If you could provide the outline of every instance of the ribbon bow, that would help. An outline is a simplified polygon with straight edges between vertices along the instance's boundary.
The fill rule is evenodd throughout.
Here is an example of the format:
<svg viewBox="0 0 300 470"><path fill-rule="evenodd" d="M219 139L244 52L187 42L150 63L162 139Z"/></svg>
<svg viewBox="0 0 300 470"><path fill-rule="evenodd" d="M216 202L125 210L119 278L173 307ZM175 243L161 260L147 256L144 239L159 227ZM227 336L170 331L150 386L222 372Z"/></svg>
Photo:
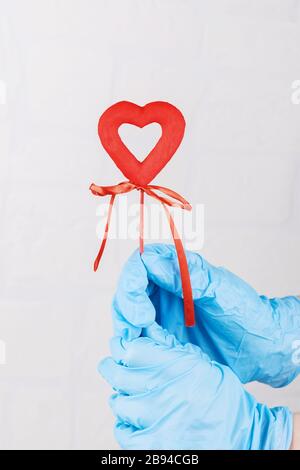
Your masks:
<svg viewBox="0 0 300 470"><path fill-rule="evenodd" d="M98 269L99 264L103 254L107 239L113 206L116 195L128 193L135 189L140 191L140 253L142 254L144 250L144 193L161 202L167 216L177 255L180 270L183 296L185 322L186 326L195 326L195 321L194 306L193 301L191 284L187 261L183 246L172 216L167 207L178 207L185 210L191 210L191 205L180 195L174 191L168 188L154 185L149 185L139 186L129 181L125 181L113 186L99 186L91 184L90 189L93 194L101 197L110 195L109 209L104 233L100 248L94 263L94 272ZM164 196L159 195L156 191L163 192Z"/></svg>

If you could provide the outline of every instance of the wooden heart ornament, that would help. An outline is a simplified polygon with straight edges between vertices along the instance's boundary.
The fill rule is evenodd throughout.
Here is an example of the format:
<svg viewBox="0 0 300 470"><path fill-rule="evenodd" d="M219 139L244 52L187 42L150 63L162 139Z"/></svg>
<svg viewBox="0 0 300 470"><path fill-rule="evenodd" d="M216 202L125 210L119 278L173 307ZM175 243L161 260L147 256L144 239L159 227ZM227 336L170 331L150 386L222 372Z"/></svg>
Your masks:
<svg viewBox="0 0 300 470"><path fill-rule="evenodd" d="M108 108L100 117L98 125L98 133L103 147L126 178L131 182L139 186L144 186L150 183L155 177L165 166L175 153L183 138L185 127L185 121L181 112L174 106L166 102L159 101L149 103L142 107L127 101L121 101ZM161 126L162 134L156 145L150 152L143 161L139 161L132 153L122 141L118 131L119 127L123 124L130 124L142 128L152 123L157 123Z"/></svg>
<svg viewBox="0 0 300 470"><path fill-rule="evenodd" d="M169 188L149 184L164 167L174 154L181 142L184 135L185 125L184 117L176 107L166 102L153 102L141 107L131 102L123 101L110 106L101 116L98 125L98 133L103 146L114 162L128 180L112 186L101 186L93 184L89 187L93 194L100 197L110 196L109 208L103 238L94 265L94 270L96 271L102 257L108 236L112 210L116 196L136 190L140 191L140 254L144 252L144 195L146 194L162 204L167 216L177 255L180 271L182 287L185 321L186 326L195 326L195 316L191 283L188 265L182 242L175 226L174 221L168 207L179 207L184 210L191 210L190 204L179 194ZM131 124L141 128L152 123L157 123L161 126L162 134L156 145L142 162L136 159L121 139L118 131L121 124Z"/></svg>

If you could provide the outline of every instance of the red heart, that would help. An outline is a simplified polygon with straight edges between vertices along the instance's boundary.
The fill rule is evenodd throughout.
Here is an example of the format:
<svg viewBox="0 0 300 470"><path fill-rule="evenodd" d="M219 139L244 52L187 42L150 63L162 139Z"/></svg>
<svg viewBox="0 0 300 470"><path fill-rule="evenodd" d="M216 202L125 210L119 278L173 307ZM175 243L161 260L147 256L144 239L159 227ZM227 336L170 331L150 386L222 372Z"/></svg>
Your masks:
<svg viewBox="0 0 300 470"><path fill-rule="evenodd" d="M98 132L102 145L120 170L129 181L137 185L142 186L148 185L164 167L174 154L179 146L184 136L185 122L183 115L176 107L166 102L152 102L142 107L130 102L122 101L113 105L106 110L99 119ZM155 122L161 125L162 130L162 134L156 145L142 162L138 161L122 141L118 132L119 127L124 123L135 125L141 128Z"/></svg>

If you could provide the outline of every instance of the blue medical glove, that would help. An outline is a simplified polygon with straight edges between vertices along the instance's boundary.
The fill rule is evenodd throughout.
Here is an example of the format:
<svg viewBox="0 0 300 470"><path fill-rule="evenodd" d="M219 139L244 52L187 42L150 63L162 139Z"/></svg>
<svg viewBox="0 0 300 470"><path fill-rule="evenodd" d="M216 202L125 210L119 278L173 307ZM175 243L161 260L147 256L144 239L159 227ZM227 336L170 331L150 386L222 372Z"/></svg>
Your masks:
<svg viewBox="0 0 300 470"><path fill-rule="evenodd" d="M225 269L212 266L197 253L186 252L191 277L196 317L196 328L185 328L184 321L181 282L176 252L173 246L156 244L145 246L145 251L141 258L138 252L134 253L125 265L113 303L113 316L116 334L128 340L140 336L144 327L152 324L155 320L183 343L188 342L198 345L213 359L230 367L244 384L255 380L277 387L287 385L300 373L300 300L295 297L271 299L257 294L255 290L242 280Z"/></svg>
<svg viewBox="0 0 300 470"><path fill-rule="evenodd" d="M255 398L245 391L240 382L230 368L210 360L198 347L190 344L183 345L157 325L153 324L147 333L156 341L147 337L142 337L128 342L120 337L114 337L111 344L113 358L105 358L99 365L99 371L117 392L111 398L110 405L117 419L115 434L117 440L123 449L239 449L243 450L254 449L289 449L292 437L292 414L286 407L271 408L256 402Z"/></svg>

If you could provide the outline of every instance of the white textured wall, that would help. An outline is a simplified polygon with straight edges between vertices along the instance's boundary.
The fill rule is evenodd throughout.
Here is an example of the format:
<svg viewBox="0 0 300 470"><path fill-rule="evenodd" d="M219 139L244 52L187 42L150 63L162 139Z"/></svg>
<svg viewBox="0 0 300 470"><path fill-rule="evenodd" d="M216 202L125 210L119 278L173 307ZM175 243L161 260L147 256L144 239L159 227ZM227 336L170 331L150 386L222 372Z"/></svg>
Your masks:
<svg viewBox="0 0 300 470"><path fill-rule="evenodd" d="M245 278L261 292L272 295L299 293L300 171L300 106L291 104L291 83L300 77L300 0L48 0L1 0L0 5L0 81L2 88L0 111L0 337L6 348L6 364L0 364L0 448L116 448L112 432L113 421L106 399L110 393L109 387L96 375L97 360L108 353L108 340L111 334L110 301L120 268L134 246L134 242L109 240L101 270L95 276L90 265L98 247L95 233L97 201L89 195L88 187L91 182L111 184L120 180L120 175L100 148L96 128L99 114L113 102L124 99L142 104L157 99L168 100L183 110L187 121L186 138L176 156L157 180L160 184L169 185L183 194L193 203L204 203L206 209L205 256L214 263L225 265ZM299 408L300 381L278 392L255 384L250 387L260 400ZM3 82L8 95L3 100Z"/></svg>

